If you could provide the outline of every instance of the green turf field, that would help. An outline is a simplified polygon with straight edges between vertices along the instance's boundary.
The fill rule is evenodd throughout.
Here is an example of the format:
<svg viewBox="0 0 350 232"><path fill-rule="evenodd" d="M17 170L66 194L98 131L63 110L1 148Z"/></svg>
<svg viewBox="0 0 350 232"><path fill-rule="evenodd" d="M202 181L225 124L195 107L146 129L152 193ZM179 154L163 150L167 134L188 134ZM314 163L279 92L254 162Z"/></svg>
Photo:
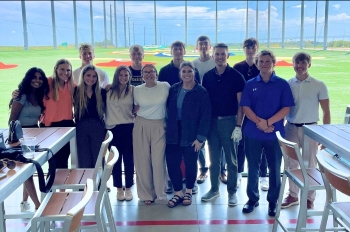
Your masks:
<svg viewBox="0 0 350 232"><path fill-rule="evenodd" d="M42 68L47 76L51 76L53 72L53 68L56 61L61 58L66 58L70 60L74 69L80 66L80 61L78 51L72 48L53 50L49 49L41 50L33 49L25 51L23 50L11 50L10 48L0 49L0 62L7 64L18 64L18 68L0 70L0 76L1 80L0 91L1 95L0 102L0 128L7 127L7 123L9 115L8 105L11 95L12 90L16 88L24 76L25 72L30 68L36 66ZM350 89L350 78L348 78L349 73L347 65L350 64L349 52L343 51L321 51L307 50L313 57L312 65L310 69L310 74L314 77L324 81L328 88L330 97L332 123L342 123L345 113L346 107L349 103ZM128 54L113 54L114 51L127 52L127 49L96 49L95 54L96 58L95 63L106 62L116 59L129 59ZM300 50L272 49L275 53L278 59L282 59L291 63L291 58L295 52ZM156 57L150 54L146 54L144 60L149 61L156 62L158 70L163 66L170 62L171 58ZM294 71L292 67L276 67L276 73L287 80L294 76ZM228 62L231 65L244 59L242 51L232 50L237 55L229 57ZM112 81L115 68L102 68L107 72L111 81ZM192 54L191 49L187 49L187 54ZM189 61L196 58L188 58Z"/></svg>

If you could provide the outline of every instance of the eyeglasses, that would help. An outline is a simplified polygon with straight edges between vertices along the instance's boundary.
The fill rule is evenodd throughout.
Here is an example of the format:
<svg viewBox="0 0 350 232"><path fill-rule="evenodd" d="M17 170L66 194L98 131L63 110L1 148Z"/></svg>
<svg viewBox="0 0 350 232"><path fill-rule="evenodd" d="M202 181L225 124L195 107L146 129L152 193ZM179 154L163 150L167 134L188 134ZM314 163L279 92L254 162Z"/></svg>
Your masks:
<svg viewBox="0 0 350 232"><path fill-rule="evenodd" d="M146 75L150 74L154 74L157 73L153 70L149 71L143 71L143 74Z"/></svg>
<svg viewBox="0 0 350 232"><path fill-rule="evenodd" d="M248 77L252 76L252 66L249 66L247 74Z"/></svg>
<svg viewBox="0 0 350 232"><path fill-rule="evenodd" d="M1 159L0 162L0 170L2 170L7 167L10 169L14 169L16 166L16 162L12 160L7 159L9 158L3 158L5 159Z"/></svg>

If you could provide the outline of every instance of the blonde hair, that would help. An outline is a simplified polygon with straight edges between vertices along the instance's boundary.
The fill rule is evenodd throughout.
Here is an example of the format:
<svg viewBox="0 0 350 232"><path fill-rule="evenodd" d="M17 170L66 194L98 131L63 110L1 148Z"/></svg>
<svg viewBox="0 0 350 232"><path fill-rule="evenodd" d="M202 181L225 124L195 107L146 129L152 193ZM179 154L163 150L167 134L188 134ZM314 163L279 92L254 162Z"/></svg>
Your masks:
<svg viewBox="0 0 350 232"><path fill-rule="evenodd" d="M131 56L132 52L139 52L143 54L144 54L144 50L142 46L137 44L133 45L129 48L129 52Z"/></svg>
<svg viewBox="0 0 350 232"><path fill-rule="evenodd" d="M93 47L89 44L87 43L82 43L79 47L79 53L81 53L86 50L89 50L94 51Z"/></svg>
<svg viewBox="0 0 350 232"><path fill-rule="evenodd" d="M52 100L58 101L59 99L59 86L60 88L59 81L61 79L59 79L57 71L58 67L62 64L67 64L70 66L71 74L69 77L67 82L69 90L70 90L72 93L73 89L72 67L71 63L66 59L59 59L56 63L54 67L54 71L52 77L52 83L51 88L52 92L51 97L54 99Z"/></svg>
<svg viewBox="0 0 350 232"><path fill-rule="evenodd" d="M93 90L95 94L97 103L96 106L97 111L100 118L103 119L104 111L104 104L102 98L99 82L100 76L95 66L93 65L86 65L82 70L80 75L79 78L79 82L76 88L77 88L75 93L74 96L74 104L75 116L80 120L84 115L87 110L87 106L88 100L87 94L85 93L86 85L83 78L86 73L90 70L96 71L95 72L97 77L97 81L96 82L93 86Z"/></svg>

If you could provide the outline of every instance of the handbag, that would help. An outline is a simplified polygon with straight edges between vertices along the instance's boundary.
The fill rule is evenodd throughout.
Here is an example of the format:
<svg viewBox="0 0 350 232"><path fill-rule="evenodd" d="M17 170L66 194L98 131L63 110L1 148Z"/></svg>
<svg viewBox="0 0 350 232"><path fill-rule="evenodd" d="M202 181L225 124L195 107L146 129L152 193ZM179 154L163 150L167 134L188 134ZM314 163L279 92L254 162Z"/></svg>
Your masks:
<svg viewBox="0 0 350 232"><path fill-rule="evenodd" d="M10 120L9 127L8 142L9 144L18 142L20 138L24 137L23 136L23 131L19 120L14 121L13 119L11 122Z"/></svg>
<svg viewBox="0 0 350 232"><path fill-rule="evenodd" d="M56 168L56 163L53 158L48 160L50 167L48 175L48 179L46 183L45 182L44 174L41 166L37 161L30 159L25 158L23 155L22 148L18 146L17 147L13 147L2 149L0 149L0 159L7 159L24 163L33 163L35 166L37 171L39 183L39 187L40 191L44 193L48 193L50 191L53 184L55 178ZM35 150L36 152L40 152L47 151L49 156L53 157L53 153L51 149L43 148L36 148Z"/></svg>

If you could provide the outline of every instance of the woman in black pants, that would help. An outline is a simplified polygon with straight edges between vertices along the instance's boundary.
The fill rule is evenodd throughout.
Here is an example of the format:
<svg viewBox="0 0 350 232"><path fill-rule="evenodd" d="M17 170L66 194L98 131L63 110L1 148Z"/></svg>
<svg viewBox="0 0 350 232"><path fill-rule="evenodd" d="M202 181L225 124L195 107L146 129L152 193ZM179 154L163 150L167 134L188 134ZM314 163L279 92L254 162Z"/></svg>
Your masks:
<svg viewBox="0 0 350 232"><path fill-rule="evenodd" d="M167 102L167 117L166 122L167 126L166 137L166 159L169 176L173 184L175 195L168 203L168 207L172 208L181 203L186 206L192 204L192 189L196 180L198 153L209 132L211 116L211 104L207 91L194 80L195 68L191 62L185 61L180 64L180 75L181 81L173 85L170 90ZM180 166L183 157L185 164L186 186L186 191L183 195L182 188L182 176Z"/></svg>

